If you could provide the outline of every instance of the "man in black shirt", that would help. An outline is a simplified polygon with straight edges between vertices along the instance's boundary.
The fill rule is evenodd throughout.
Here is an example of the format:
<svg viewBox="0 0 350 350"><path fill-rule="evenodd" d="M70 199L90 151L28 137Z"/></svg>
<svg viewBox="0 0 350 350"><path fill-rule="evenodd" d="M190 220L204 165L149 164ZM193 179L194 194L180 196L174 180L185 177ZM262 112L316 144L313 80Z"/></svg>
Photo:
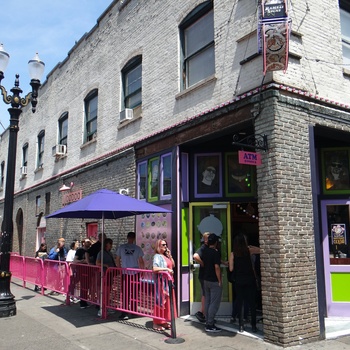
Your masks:
<svg viewBox="0 0 350 350"><path fill-rule="evenodd" d="M206 232L202 234L203 243L193 256L193 259L200 265L199 269L198 278L200 282L201 288L201 308L195 315L197 319L201 322L205 322L205 315L204 317L205 309L205 303L204 282L204 264L202 260L203 252L204 250L208 248L208 238L210 234L209 232Z"/></svg>
<svg viewBox="0 0 350 350"><path fill-rule="evenodd" d="M220 266L221 262L221 258L220 254L216 248L218 243L219 237L212 233L208 236L208 249L204 249L202 259L204 266L204 274L205 306L206 325L205 330L208 332L219 332L222 330L214 325L215 317L220 305L222 292L222 283Z"/></svg>

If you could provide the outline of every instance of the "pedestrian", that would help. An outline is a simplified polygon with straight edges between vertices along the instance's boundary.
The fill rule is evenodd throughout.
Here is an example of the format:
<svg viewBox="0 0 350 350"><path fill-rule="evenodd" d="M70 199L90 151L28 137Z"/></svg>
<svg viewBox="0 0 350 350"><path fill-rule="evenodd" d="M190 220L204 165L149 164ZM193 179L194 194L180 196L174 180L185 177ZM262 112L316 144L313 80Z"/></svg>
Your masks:
<svg viewBox="0 0 350 350"><path fill-rule="evenodd" d="M86 254L85 254L87 251L91 246L91 241L88 239L86 239L81 241L81 245L76 251L73 262L74 261L76 263L83 264L87 264L86 258Z"/></svg>
<svg viewBox="0 0 350 350"><path fill-rule="evenodd" d="M195 315L196 317L199 321L204 323L206 320L204 315L205 313L205 300L204 285L204 281L203 277L204 273L204 264L202 260L203 252L207 247L208 249L208 238L210 234L209 232L205 232L202 236L202 244L200 248L194 253L193 258L200 266L199 269L198 278L200 283L201 289L201 308Z"/></svg>
<svg viewBox="0 0 350 350"><path fill-rule="evenodd" d="M67 254L67 250L65 246L65 239L63 238L59 238L57 241L57 245L52 248L51 249L48 256L48 259L53 260L65 261L66 259Z"/></svg>
<svg viewBox="0 0 350 350"><path fill-rule="evenodd" d="M251 318L251 326L254 333L258 332L256 325L256 306L257 284L257 278L252 257L255 254L260 254L260 247L249 246L246 237L243 233L239 233L234 239L233 244L233 252L231 252L229 262L229 269L234 272L236 299L236 304L239 316L239 332L244 332L244 326L243 313L244 301L249 306Z"/></svg>
<svg viewBox="0 0 350 350"><path fill-rule="evenodd" d="M164 315L166 322L153 318L153 328L156 330L163 330L172 328L170 323L171 319L170 294L171 291L173 297L174 309L176 314L174 290L169 291L169 286L162 280L161 276L156 276L156 302L154 308L154 315ZM155 254L153 258L153 267L152 269L154 273L164 272L168 272L172 278L174 271L175 264L170 251L165 240L156 240L155 249Z"/></svg>
<svg viewBox="0 0 350 350"><path fill-rule="evenodd" d="M35 254L35 258L39 259L44 260L48 257L47 247L46 243L41 243L39 248L36 252ZM41 281L41 265L38 264L38 266L36 282L42 284L43 281ZM34 289L36 292L40 292L41 291L41 287L40 287L36 284Z"/></svg>
<svg viewBox="0 0 350 350"><path fill-rule="evenodd" d="M79 247L79 241L77 240L75 240L71 243L70 248L70 249L67 254L66 259L67 262L73 262L75 257L76 251Z"/></svg>
<svg viewBox="0 0 350 350"><path fill-rule="evenodd" d="M129 232L127 235L127 243L119 246L116 252L116 263L117 267L136 269L144 269L144 263L143 259L144 253L140 247L135 244L136 235L135 232ZM135 293L134 288L133 288L138 281L139 277L139 273L135 272L127 271L123 270L122 279L123 305L124 309L128 309L129 305L128 304L130 299L134 299L133 297ZM119 317L120 320L128 320L128 315L126 312L122 312L122 313ZM131 286L131 281L133 282Z"/></svg>
<svg viewBox="0 0 350 350"><path fill-rule="evenodd" d="M102 244L102 240L104 240L107 238L105 234L100 233L98 236L98 240L93 244L91 246L87 251L86 254L86 260L88 264L96 265L96 261L98 253L101 251Z"/></svg>
<svg viewBox="0 0 350 350"><path fill-rule="evenodd" d="M221 261L221 257L219 252L217 248L219 237L212 233L208 236L208 249L204 249L202 258L204 265L204 276L205 310L205 315L206 321L205 332L219 332L222 330L215 326L215 317L220 305L222 292L222 279L220 267Z"/></svg>

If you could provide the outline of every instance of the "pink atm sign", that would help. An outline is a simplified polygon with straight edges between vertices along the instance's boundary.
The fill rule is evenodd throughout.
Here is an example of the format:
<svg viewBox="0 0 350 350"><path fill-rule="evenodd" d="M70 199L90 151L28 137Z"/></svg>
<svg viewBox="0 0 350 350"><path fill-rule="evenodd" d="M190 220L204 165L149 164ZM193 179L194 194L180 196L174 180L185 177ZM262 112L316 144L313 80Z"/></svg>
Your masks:
<svg viewBox="0 0 350 350"><path fill-rule="evenodd" d="M238 152L239 158L239 162L240 164L253 165L258 166L256 165L261 165L261 154L253 152L240 151Z"/></svg>

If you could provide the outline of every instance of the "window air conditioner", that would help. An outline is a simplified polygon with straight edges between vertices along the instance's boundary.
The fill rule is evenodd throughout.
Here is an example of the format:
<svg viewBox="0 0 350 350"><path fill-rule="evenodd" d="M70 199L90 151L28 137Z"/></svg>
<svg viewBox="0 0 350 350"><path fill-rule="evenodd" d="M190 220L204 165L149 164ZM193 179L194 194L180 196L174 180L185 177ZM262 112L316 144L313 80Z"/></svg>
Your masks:
<svg viewBox="0 0 350 350"><path fill-rule="evenodd" d="M52 155L53 157L62 156L66 154L67 150L67 149L66 145L63 145L59 144L55 146L52 149Z"/></svg>
<svg viewBox="0 0 350 350"><path fill-rule="evenodd" d="M133 119L133 109L126 108L125 110L124 108L124 110L120 112L120 122L124 122L122 121Z"/></svg>
<svg viewBox="0 0 350 350"><path fill-rule="evenodd" d="M27 175L27 166L22 166L21 169L21 175L23 176Z"/></svg>

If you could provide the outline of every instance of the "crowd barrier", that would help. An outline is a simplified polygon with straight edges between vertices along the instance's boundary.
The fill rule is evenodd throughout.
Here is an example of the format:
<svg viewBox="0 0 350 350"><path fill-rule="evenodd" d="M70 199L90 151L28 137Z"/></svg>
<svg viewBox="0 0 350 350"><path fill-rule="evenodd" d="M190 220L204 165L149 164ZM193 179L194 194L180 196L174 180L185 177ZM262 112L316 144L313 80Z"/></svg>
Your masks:
<svg viewBox="0 0 350 350"><path fill-rule="evenodd" d="M56 292L66 296L66 304L69 305L72 297L95 305L99 305L103 318L107 317L108 310L114 310L145 317L149 317L166 323L168 315L165 314L163 304L166 298L170 299L171 319L171 338L176 338L174 298L172 277L166 272L154 273L150 270L117 268L108 268L101 275L101 267L94 265L68 263L64 261L60 261L27 257L12 253L10 259L10 269L12 276L23 281L23 288L29 283L41 288L41 294L45 296L45 292Z"/></svg>

